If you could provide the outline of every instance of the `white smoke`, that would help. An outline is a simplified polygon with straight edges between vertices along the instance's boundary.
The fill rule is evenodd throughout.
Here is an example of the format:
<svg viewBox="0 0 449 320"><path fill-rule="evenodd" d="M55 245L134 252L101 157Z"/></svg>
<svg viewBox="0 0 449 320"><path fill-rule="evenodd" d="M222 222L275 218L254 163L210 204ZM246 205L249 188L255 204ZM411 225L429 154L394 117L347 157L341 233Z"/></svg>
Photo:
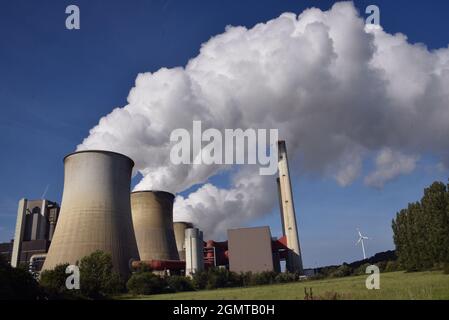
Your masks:
<svg viewBox="0 0 449 320"><path fill-rule="evenodd" d="M191 59L186 66L139 74L128 98L128 105L117 109L101 119L78 149L106 149L126 154L136 161L136 169L144 176L135 189L156 189L180 192L196 184L203 183L224 168L216 165L172 165L169 158L170 150L169 136L173 129L192 127L192 120L201 120L204 128L279 128L280 137L287 141L292 171L313 172L333 177L342 186L349 185L360 176L364 163L373 163L375 169L365 177L365 184L380 187L389 180L414 170L419 154L428 153L435 155L447 168L449 160L449 48L431 51L421 44L411 44L403 34L390 35L381 29L368 29L351 2L336 3L328 12L312 8L298 15L286 13L277 18L248 29L244 27L227 27L225 32L212 38L202 45L199 55ZM220 188L208 183L187 197L177 196L174 217L192 221L205 230L207 237L220 237L226 229L270 212L276 203L276 186L274 177L260 177L253 168L243 167L233 173L229 188ZM371 158L378 153L377 160Z"/></svg>
<svg viewBox="0 0 449 320"><path fill-rule="evenodd" d="M365 177L364 181L367 185L380 188L388 181L394 178L399 175L409 173L413 171L416 167L416 163L419 157L415 156L408 156L404 155L397 151L393 151L388 148L380 151L375 161L376 165L376 169L371 173Z"/></svg>

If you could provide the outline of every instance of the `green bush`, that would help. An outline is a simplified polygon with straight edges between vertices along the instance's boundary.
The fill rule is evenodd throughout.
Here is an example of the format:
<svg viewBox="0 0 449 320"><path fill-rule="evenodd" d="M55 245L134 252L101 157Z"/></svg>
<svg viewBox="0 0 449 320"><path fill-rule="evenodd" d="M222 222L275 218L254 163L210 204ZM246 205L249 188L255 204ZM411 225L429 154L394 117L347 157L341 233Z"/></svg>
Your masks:
<svg viewBox="0 0 449 320"><path fill-rule="evenodd" d="M194 287L191 279L188 278L183 276L174 275L172 276L171 276L166 279L167 281L168 286L173 292L194 291Z"/></svg>
<svg viewBox="0 0 449 320"><path fill-rule="evenodd" d="M353 271L353 275L362 275L366 274L366 269L370 264L368 263L366 263L361 265Z"/></svg>
<svg viewBox="0 0 449 320"><path fill-rule="evenodd" d="M449 274L449 263L445 262L447 263L444 263L443 268L443 273L445 274Z"/></svg>
<svg viewBox="0 0 449 320"><path fill-rule="evenodd" d="M238 274L222 268L210 268L209 270L203 271L198 272L193 275L193 279L192 281L195 289L199 290L206 289L211 289L231 287L241 286L244 285L242 277Z"/></svg>
<svg viewBox="0 0 449 320"><path fill-rule="evenodd" d="M206 271L201 271L194 273L192 279L192 283L194 287L194 289L198 290L202 290L205 289L208 283L208 272Z"/></svg>
<svg viewBox="0 0 449 320"><path fill-rule="evenodd" d="M400 265L398 261L396 260L394 261L389 261L387 262L385 267L384 272L390 272L399 271L400 269Z"/></svg>
<svg viewBox="0 0 449 320"><path fill-rule="evenodd" d="M113 267L111 255L101 251L97 251L83 258L79 264L80 270L80 287L82 294L89 298L98 299L104 298L110 295L117 294L124 291L124 286L123 282L120 278L119 274L113 271Z"/></svg>
<svg viewBox="0 0 449 320"><path fill-rule="evenodd" d="M340 266L334 271L329 275L332 277L343 277L351 275L353 271L351 267L347 264L345 263Z"/></svg>
<svg viewBox="0 0 449 320"><path fill-rule="evenodd" d="M257 273L247 272L238 274L222 268L212 268L205 271L197 272L192 278L193 287L197 290L222 288L233 287L240 287L271 284L276 283L284 283L298 281L300 275L296 273L279 273L268 271Z"/></svg>
<svg viewBox="0 0 449 320"><path fill-rule="evenodd" d="M374 264L379 268L380 272L384 272L388 263L387 261L380 261Z"/></svg>
<svg viewBox="0 0 449 320"><path fill-rule="evenodd" d="M47 298L52 300L61 299L78 299L83 298L79 290L68 290L66 286L66 280L68 276L65 272L68 264L57 265L53 270L46 270L40 273L40 279L39 283L43 290Z"/></svg>
<svg viewBox="0 0 449 320"><path fill-rule="evenodd" d="M31 274L26 270L19 268L12 268L3 257L4 256L0 255L0 300L37 300L43 298L42 293L37 282Z"/></svg>
<svg viewBox="0 0 449 320"><path fill-rule="evenodd" d="M164 292L167 286L167 282L162 278L160 276L156 275L151 272L135 272L130 278L127 283L127 287L130 293L134 294L138 294L147 295L160 293Z"/></svg>
<svg viewBox="0 0 449 320"><path fill-rule="evenodd" d="M295 273L291 273L288 272L284 273L280 273L275 276L274 281L277 283L285 283L294 282L298 280L299 279L299 275Z"/></svg>
<svg viewBox="0 0 449 320"><path fill-rule="evenodd" d="M271 284L275 282L276 273L271 271L266 271L258 273L253 273L251 276L250 285L262 285Z"/></svg>
<svg viewBox="0 0 449 320"><path fill-rule="evenodd" d="M230 272L228 270L224 269L209 269L208 272L208 282L206 288L207 289L225 288L226 287L232 286L232 285L229 281L229 276Z"/></svg>

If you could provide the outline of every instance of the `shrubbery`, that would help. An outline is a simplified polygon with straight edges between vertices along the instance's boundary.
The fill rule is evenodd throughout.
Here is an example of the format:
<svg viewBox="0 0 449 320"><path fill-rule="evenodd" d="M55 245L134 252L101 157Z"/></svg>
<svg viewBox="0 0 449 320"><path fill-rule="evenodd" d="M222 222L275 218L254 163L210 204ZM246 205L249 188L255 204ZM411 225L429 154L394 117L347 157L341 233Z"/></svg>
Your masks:
<svg viewBox="0 0 449 320"><path fill-rule="evenodd" d="M334 271L329 275L332 277L343 277L351 275L353 272L352 268L347 264L346 265L345 263L340 266Z"/></svg>
<svg viewBox="0 0 449 320"><path fill-rule="evenodd" d="M97 251L83 258L79 264L80 270L80 287L82 294L87 297L97 299L106 297L110 295L116 294L124 291L124 284L118 273L114 272L111 255L101 251Z"/></svg>
<svg viewBox="0 0 449 320"><path fill-rule="evenodd" d="M69 264L58 265L53 270L49 270L41 272L40 284L47 298L52 299L78 299L82 298L101 299L124 291L124 285L118 274L113 271L112 259L110 255L101 251L97 251L83 258L79 264L80 272L80 290L68 290L65 283L68 275L64 272Z"/></svg>
<svg viewBox="0 0 449 320"><path fill-rule="evenodd" d="M146 295L153 294L162 293L167 286L167 282L162 278L160 276L156 275L151 272L135 272L127 282L127 287L130 293L135 294L142 294Z"/></svg>
<svg viewBox="0 0 449 320"><path fill-rule="evenodd" d="M250 286L271 284L278 283L284 283L296 281L299 279L299 274L289 273L279 273L267 271L258 273L249 272L237 274L226 269L216 268L212 268L205 271L197 272L193 277L193 282L195 289L199 290L206 289L211 289L233 287Z"/></svg>
<svg viewBox="0 0 449 320"><path fill-rule="evenodd" d="M449 274L449 263L445 263L443 267L443 273L445 274Z"/></svg>
<svg viewBox="0 0 449 320"><path fill-rule="evenodd" d="M4 259L0 254L0 300L6 300L4 299L15 300L19 299L24 300L35 300L43 298L42 293L37 282L34 278L26 269L20 268L12 268Z"/></svg>
<svg viewBox="0 0 449 320"><path fill-rule="evenodd" d="M41 273L39 283L43 290L45 294L46 298L53 300L66 299L72 299L81 298L81 295L78 290L68 290L65 283L68 275L65 272L68 264L57 265L53 270L46 270Z"/></svg>
<svg viewBox="0 0 449 320"><path fill-rule="evenodd" d="M388 261L385 266L384 272L392 272L400 270L400 265L398 261Z"/></svg>
<svg viewBox="0 0 449 320"><path fill-rule="evenodd" d="M194 291L194 287L192 282L189 278L182 276L175 275L167 278L167 282L169 289L173 291L173 292Z"/></svg>
<svg viewBox="0 0 449 320"><path fill-rule="evenodd" d="M297 273L291 273L287 272L285 273L278 273L275 277L274 281L277 283L285 283L294 282L299 280L299 274Z"/></svg>
<svg viewBox="0 0 449 320"><path fill-rule="evenodd" d="M150 272L146 271L139 271L134 273L128 281L127 286L130 293L135 294L151 294L200 290L208 290L222 288L262 285L277 283L285 283L299 280L299 274L289 273L278 273L272 272L250 273L252 272L238 274L222 268L210 268L210 269L198 272L194 274L192 279L182 276L176 275L165 277L161 277Z"/></svg>

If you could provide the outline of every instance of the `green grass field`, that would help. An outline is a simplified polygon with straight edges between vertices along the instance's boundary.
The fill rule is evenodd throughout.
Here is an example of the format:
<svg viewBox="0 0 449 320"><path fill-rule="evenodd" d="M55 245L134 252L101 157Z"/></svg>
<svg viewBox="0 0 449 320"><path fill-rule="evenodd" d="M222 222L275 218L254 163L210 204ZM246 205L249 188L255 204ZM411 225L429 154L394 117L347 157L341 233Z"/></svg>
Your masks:
<svg viewBox="0 0 449 320"><path fill-rule="evenodd" d="M171 294L164 294L145 296L137 296L125 295L118 298L120 299L168 300L208 300L241 299L255 300L259 299L278 300L304 299L304 291L305 287L312 288L314 297L320 296L325 299L332 299L335 294L338 294L338 299L408 299L449 299L449 275L446 275L439 271L434 271L430 272L421 272L411 273L399 272L383 273L380 277L380 290L368 290L365 286L365 282L366 276L358 276L320 280L314 280L292 283L260 286L243 288L235 288L199 291L195 292L186 292Z"/></svg>

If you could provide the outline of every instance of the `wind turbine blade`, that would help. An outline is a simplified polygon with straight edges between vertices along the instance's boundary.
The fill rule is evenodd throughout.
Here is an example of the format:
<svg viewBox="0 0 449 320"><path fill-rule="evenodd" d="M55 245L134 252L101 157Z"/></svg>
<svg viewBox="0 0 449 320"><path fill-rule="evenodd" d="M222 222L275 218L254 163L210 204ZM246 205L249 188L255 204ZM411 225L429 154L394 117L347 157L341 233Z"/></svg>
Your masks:
<svg viewBox="0 0 449 320"><path fill-rule="evenodd" d="M361 242L362 238L359 238L357 242L356 241L356 245L357 245Z"/></svg>

